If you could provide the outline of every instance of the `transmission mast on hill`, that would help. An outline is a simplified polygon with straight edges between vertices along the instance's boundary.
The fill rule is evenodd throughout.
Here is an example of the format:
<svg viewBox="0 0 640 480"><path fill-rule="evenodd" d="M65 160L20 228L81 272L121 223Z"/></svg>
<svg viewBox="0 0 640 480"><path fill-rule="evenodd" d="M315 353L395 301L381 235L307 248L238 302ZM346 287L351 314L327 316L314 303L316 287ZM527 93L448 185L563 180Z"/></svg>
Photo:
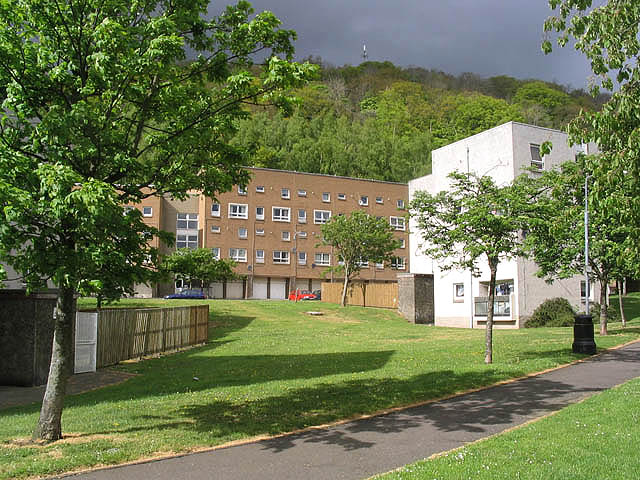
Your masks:
<svg viewBox="0 0 640 480"><path fill-rule="evenodd" d="M366 48L366 44L363 44L363 50L362 57L365 62L367 61L368 57L367 51Z"/></svg>

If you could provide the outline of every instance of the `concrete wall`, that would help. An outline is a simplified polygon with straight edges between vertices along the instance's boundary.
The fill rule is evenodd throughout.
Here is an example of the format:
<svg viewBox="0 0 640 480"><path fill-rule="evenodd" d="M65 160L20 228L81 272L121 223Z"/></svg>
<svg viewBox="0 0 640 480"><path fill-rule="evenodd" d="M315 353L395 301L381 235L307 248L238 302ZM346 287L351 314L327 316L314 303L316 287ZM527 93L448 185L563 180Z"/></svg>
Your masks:
<svg viewBox="0 0 640 480"><path fill-rule="evenodd" d="M398 274L398 309L400 314L411 323L426 324L430 324L434 323L434 280L432 275L404 274Z"/></svg>
<svg viewBox="0 0 640 480"><path fill-rule="evenodd" d="M32 386L45 384L47 380L50 362L54 327L53 314L56 301L56 293L38 293L26 296L24 290L0 290L0 359L0 385Z"/></svg>

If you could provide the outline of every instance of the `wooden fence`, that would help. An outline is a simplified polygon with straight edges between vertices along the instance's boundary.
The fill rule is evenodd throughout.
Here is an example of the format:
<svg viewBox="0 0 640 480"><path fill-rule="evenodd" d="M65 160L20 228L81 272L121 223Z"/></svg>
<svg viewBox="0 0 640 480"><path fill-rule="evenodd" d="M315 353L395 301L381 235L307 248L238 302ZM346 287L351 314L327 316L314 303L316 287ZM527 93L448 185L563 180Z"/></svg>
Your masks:
<svg viewBox="0 0 640 480"><path fill-rule="evenodd" d="M398 309L398 283L374 283L352 282L347 293L347 305L388 308ZM339 304L341 302L343 285L342 283L325 283L322 283L322 300L326 302Z"/></svg>
<svg viewBox="0 0 640 480"><path fill-rule="evenodd" d="M163 352L206 342L208 338L209 305L194 306L163 308L131 309L114 309L102 310L98 312L98 325L96 365L99 368L117 363L128 359L139 358L145 355Z"/></svg>

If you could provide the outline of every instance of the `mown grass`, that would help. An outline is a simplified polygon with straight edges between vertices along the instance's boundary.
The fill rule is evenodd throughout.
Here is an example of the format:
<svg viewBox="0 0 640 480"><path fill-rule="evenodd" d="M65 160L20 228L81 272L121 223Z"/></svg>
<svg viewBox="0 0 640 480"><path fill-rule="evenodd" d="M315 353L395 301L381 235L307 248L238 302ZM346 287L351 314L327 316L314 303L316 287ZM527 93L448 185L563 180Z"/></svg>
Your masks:
<svg viewBox="0 0 640 480"><path fill-rule="evenodd" d="M0 410L0 478L17 478L66 472L98 465L108 465L175 452L182 452L262 435L270 435L448 395L567 363L582 357L571 352L572 328L556 328L498 331L494 333L494 365L483 364L484 331L442 328L407 323L395 311L354 307L341 308L331 304L269 301L211 301L210 306L211 334L207 345L172 355L119 365L117 369L138 374L125 383L66 398L63 420L64 440L42 447L25 444L37 420L39 404ZM640 337L640 318L636 318L624 331L614 324L608 337L595 336L599 348L605 348ZM127 300L120 305L192 305L193 301ZM307 310L322 310L322 318L306 315Z"/></svg>
<svg viewBox="0 0 640 480"><path fill-rule="evenodd" d="M639 475L638 452L640 448L640 438L637 434L640 427L640 379L636 379L623 385L590 398L583 402L566 408L554 415L509 432L448 453L443 456L409 465L388 474L377 476L375 480L443 480L472 479L477 480L516 479L546 480L587 479L636 480Z"/></svg>

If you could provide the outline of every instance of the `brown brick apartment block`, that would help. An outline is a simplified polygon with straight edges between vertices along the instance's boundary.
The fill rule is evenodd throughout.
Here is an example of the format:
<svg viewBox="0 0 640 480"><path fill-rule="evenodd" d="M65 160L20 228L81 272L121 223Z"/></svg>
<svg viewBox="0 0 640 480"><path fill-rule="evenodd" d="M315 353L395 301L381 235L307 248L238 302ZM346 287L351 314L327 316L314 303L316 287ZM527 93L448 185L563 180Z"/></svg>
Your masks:
<svg viewBox="0 0 640 480"><path fill-rule="evenodd" d="M326 271L328 266L337 265L338 259L330 247L321 246L321 228L333 215L348 214L356 209L363 210L372 215L386 218L394 228L403 245L394 253L393 263L386 265L369 264L362 269L360 279L372 282L396 282L398 273L408 272L408 233L405 208L408 200L408 184L259 168L248 168L252 179L244 190L236 186L232 191L220 194L216 200L194 192L187 201L177 201L166 198L150 198L137 207L149 223L176 234L176 248L210 247L220 258L232 258L238 263L236 270L245 280L212 286L208 294L214 298L285 298L291 289L319 289L322 281L340 280ZM150 290L139 289L139 294L146 296L172 293L175 285L162 285ZM166 247L160 246L165 253L169 251Z"/></svg>

